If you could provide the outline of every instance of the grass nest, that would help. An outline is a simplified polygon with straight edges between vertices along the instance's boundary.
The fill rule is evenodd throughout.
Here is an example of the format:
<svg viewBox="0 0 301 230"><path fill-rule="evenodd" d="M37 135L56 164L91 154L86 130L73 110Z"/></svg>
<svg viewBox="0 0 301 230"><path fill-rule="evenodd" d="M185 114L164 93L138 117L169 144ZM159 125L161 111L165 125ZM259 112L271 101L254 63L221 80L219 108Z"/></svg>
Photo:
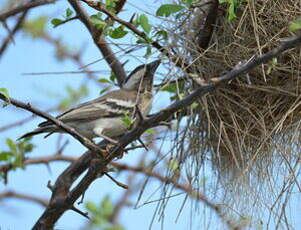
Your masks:
<svg viewBox="0 0 301 230"><path fill-rule="evenodd" d="M293 49L286 52L271 62L263 65L223 86L199 100L200 106L196 108L188 123L188 143L190 153L202 154L207 157L209 153L214 166L219 170L223 171L232 169L248 172L257 168L261 174L269 163L275 163L274 157L283 156L287 159L298 154L296 150L300 146L299 129L301 114L301 84L300 80L301 68L301 56L300 49ZM226 15L227 5L219 5L214 28L210 42L206 49L199 49L197 39L200 33L200 27L204 22L210 5L206 5L201 9L194 9L190 16L185 16L182 21L177 23L177 27L180 32L174 34L178 49L198 75L204 79L219 76L234 68L241 61L246 61L270 50L279 45L282 40L293 35L288 29L289 23L301 17L301 1L289 0L256 0L242 3L236 11L237 16L236 20L228 21ZM190 23L184 23L186 19L190 19Z"/></svg>

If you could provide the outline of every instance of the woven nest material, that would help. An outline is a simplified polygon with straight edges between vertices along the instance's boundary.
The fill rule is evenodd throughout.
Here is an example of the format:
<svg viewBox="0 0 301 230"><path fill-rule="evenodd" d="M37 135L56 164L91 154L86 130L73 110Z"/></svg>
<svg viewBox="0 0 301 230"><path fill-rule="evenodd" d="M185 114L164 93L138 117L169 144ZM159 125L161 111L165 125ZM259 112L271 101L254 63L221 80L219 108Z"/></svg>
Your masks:
<svg viewBox="0 0 301 230"><path fill-rule="evenodd" d="M260 166L263 158L267 163L273 154L285 149L286 145L294 143L296 146L300 146L298 128L301 116L301 60L300 49L294 49L286 52L272 62L265 64L242 76L199 100L200 106L194 116L193 122L190 124L189 149L194 152L210 153L214 163L219 169L232 168L246 169L254 167L254 161ZM229 22L226 18L224 5L219 7L219 12L211 41L206 50L200 50L194 43L197 33L196 23L182 27L182 34L188 35L191 39L186 38L182 40L177 37L178 43L181 43L181 51L192 66L204 79L219 76L235 67L241 61L250 60L254 55L259 55L268 51L280 44L282 40L293 35L288 29L289 23L301 17L301 1L285 0L254 0L242 4L237 11L237 19ZM200 17L202 11L196 12L190 17Z"/></svg>

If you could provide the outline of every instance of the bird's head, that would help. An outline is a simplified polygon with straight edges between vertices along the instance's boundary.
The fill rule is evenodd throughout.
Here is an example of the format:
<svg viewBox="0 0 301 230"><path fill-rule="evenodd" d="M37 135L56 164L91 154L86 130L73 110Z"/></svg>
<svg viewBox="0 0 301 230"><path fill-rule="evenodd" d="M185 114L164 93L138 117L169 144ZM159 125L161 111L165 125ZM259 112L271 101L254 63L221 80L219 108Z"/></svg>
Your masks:
<svg viewBox="0 0 301 230"><path fill-rule="evenodd" d="M153 79L155 72L160 64L160 60L156 60L156 61L146 64L141 65L137 67L130 73L125 82L123 88L125 89L132 90L136 90L142 92L146 91L151 92L153 84Z"/></svg>

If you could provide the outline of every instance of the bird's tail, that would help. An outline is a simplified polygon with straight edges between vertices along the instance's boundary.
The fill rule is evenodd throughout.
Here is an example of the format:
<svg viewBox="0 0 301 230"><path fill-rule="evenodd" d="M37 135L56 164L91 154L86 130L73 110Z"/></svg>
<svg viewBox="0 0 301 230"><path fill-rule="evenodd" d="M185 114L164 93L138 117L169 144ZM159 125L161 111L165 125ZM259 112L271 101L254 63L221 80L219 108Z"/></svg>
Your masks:
<svg viewBox="0 0 301 230"><path fill-rule="evenodd" d="M38 128L30 132L26 133L17 139L18 140L28 137L40 134L42 133L51 132L53 131L53 128L51 127L40 127L42 128Z"/></svg>

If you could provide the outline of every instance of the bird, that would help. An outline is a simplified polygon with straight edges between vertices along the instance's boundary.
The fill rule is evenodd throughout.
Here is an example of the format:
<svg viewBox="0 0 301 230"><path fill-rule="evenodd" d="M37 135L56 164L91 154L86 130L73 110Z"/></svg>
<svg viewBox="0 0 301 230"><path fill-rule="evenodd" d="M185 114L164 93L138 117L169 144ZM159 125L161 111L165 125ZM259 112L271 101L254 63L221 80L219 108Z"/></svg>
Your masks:
<svg viewBox="0 0 301 230"><path fill-rule="evenodd" d="M150 63L141 65L135 68L127 77L121 89L115 90L95 99L78 105L64 112L55 118L73 128L82 135L90 139L98 137L108 139L122 135L128 130L129 126L124 120L125 116L132 118L137 121L137 112L141 116L145 117L151 110L153 96L152 92L154 75L160 63L160 59ZM54 133L64 133L64 131L49 121L45 121L37 125L39 127L21 136L19 139L33 136L38 134L47 133L46 137Z"/></svg>

